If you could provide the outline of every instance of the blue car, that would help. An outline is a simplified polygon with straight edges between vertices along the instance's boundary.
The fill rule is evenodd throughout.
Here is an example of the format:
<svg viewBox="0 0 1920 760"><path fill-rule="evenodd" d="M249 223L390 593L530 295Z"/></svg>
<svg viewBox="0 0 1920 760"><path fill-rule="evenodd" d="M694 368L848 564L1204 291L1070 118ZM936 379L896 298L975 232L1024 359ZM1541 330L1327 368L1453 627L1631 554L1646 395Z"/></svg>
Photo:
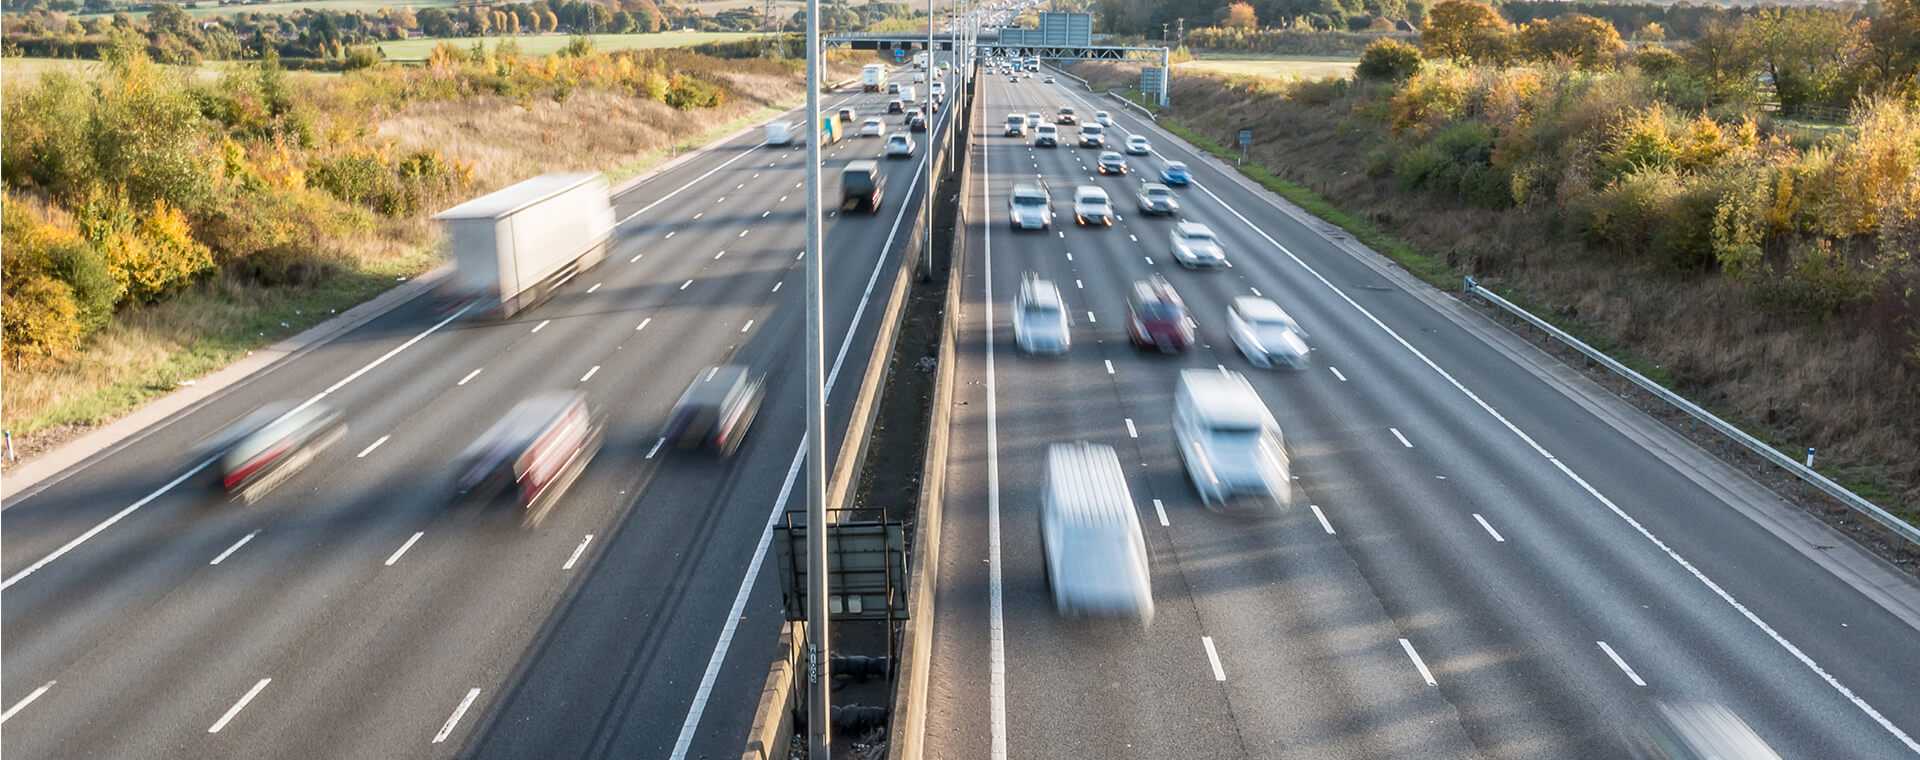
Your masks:
<svg viewBox="0 0 1920 760"><path fill-rule="evenodd" d="M1173 161L1166 163L1161 172L1162 183L1172 186L1187 186L1190 182L1190 176L1188 168L1183 162Z"/></svg>

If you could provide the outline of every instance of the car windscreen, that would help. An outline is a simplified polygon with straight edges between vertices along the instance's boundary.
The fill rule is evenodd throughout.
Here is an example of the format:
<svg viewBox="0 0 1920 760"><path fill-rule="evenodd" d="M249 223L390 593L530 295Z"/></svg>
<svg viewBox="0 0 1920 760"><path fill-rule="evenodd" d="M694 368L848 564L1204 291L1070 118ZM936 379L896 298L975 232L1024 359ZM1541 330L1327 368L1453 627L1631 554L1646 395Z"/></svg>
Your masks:
<svg viewBox="0 0 1920 760"><path fill-rule="evenodd" d="M1089 125L1081 128L1081 133L1089 135L1098 135L1102 133L1102 128L1096 125Z"/></svg>
<svg viewBox="0 0 1920 760"><path fill-rule="evenodd" d="M1029 206L1034 207L1046 205L1046 197L1036 194L1017 193L1012 198L1013 204L1017 206Z"/></svg>
<svg viewBox="0 0 1920 760"><path fill-rule="evenodd" d="M1215 239L1210 231L1187 231L1183 230L1175 233L1187 243L1198 244L1210 243Z"/></svg>
<svg viewBox="0 0 1920 760"><path fill-rule="evenodd" d="M1171 305L1163 302L1147 302L1139 305L1135 310L1143 321L1172 321L1180 318L1179 310Z"/></svg>

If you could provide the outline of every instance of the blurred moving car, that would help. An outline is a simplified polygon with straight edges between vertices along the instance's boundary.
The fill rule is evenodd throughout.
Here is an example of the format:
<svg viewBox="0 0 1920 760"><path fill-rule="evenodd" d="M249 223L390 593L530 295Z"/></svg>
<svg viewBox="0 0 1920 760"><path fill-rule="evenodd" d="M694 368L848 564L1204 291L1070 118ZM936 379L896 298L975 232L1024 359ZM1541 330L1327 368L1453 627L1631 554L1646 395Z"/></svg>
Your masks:
<svg viewBox="0 0 1920 760"><path fill-rule="evenodd" d="M888 95L898 95L901 91L901 85L896 82L889 82L886 91Z"/></svg>
<svg viewBox="0 0 1920 760"><path fill-rule="evenodd" d="M1109 112L1102 110L1095 112L1094 118L1096 123L1105 126L1113 126L1113 121Z"/></svg>
<svg viewBox="0 0 1920 760"><path fill-rule="evenodd" d="M262 407L221 431L195 452L196 458L210 454L218 457L215 464L220 486L227 494L246 503L256 502L312 462L320 453L344 436L346 428L341 414L329 405L317 403L302 405L279 403Z"/></svg>
<svg viewBox="0 0 1920 760"><path fill-rule="evenodd" d="M455 489L460 497L487 505L510 493L515 504L523 511L522 524L530 527L538 524L584 469L598 451L604 424L589 408L585 394L576 390L538 394L515 405L457 458Z"/></svg>
<svg viewBox="0 0 1920 760"><path fill-rule="evenodd" d="M1177 389L1173 426L1180 457L1205 506L1217 509L1242 508L1266 512L1292 504L1290 463L1279 426L1244 375L1218 369L1190 369L1181 371Z"/></svg>
<svg viewBox="0 0 1920 760"><path fill-rule="evenodd" d="M710 368L698 374L676 403L670 415L665 434L668 441L681 448L711 447L724 456L732 455L743 441L764 399L764 378L747 367L739 365L724 365Z"/></svg>
<svg viewBox="0 0 1920 760"><path fill-rule="evenodd" d="M1022 351L1032 354L1063 354L1069 350L1071 341L1069 320L1063 297L1055 284L1029 272L1023 279L1020 294L1014 309L1013 324L1017 344Z"/></svg>
<svg viewBox="0 0 1920 760"><path fill-rule="evenodd" d="M1057 111L1055 122L1061 125L1071 125L1077 123L1077 118L1073 108L1069 106L1061 106Z"/></svg>
<svg viewBox="0 0 1920 760"><path fill-rule="evenodd" d="M1161 173L1162 182L1170 186L1178 187L1190 185L1191 177L1187 166L1184 162L1176 161L1169 161L1163 167Z"/></svg>
<svg viewBox="0 0 1920 760"><path fill-rule="evenodd" d="M1079 132L1078 143L1081 147L1092 148L1105 148L1104 128L1096 124L1087 124L1080 127Z"/></svg>
<svg viewBox="0 0 1920 760"><path fill-rule="evenodd" d="M915 112L908 117L907 124L910 132L923 133L927 131L928 125L927 118L924 112Z"/></svg>
<svg viewBox="0 0 1920 760"><path fill-rule="evenodd" d="M907 134L896 133L888 137L884 150L885 154L888 158L904 158L912 156L915 148L913 141Z"/></svg>
<svg viewBox="0 0 1920 760"><path fill-rule="evenodd" d="M877 162L870 160L857 160L848 162L841 172L842 197L841 208L863 208L871 213L878 213L882 202L885 180L885 176L880 170Z"/></svg>
<svg viewBox="0 0 1920 760"><path fill-rule="evenodd" d="M1170 232L1171 253L1176 261L1186 268L1217 268L1226 266L1227 259L1214 234L1206 225L1195 222L1179 222Z"/></svg>
<svg viewBox="0 0 1920 760"><path fill-rule="evenodd" d="M856 113L854 109L850 108L841 108L838 112L838 120L844 122L853 122L856 118Z"/></svg>
<svg viewBox="0 0 1920 760"><path fill-rule="evenodd" d="M1056 147L1058 142L1058 128L1051 124L1041 124L1036 129L1034 143L1036 147Z"/></svg>
<svg viewBox="0 0 1920 760"><path fill-rule="evenodd" d="M1081 225L1099 224L1105 226L1111 226L1114 220L1114 215L1108 194L1102 188L1092 185L1079 185L1074 190L1073 205L1076 222Z"/></svg>
<svg viewBox="0 0 1920 760"><path fill-rule="evenodd" d="M1229 333L1236 346L1255 367L1266 368L1278 365L1296 369L1305 367L1309 362L1309 350L1306 333L1283 309L1270 299L1252 296L1235 297L1230 307L1227 320Z"/></svg>
<svg viewBox="0 0 1920 760"><path fill-rule="evenodd" d="M1015 186L1009 197L1010 224L1016 229L1033 230L1050 229L1053 214L1049 190L1044 184L1038 185L1022 183Z"/></svg>
<svg viewBox="0 0 1920 760"><path fill-rule="evenodd" d="M1112 151L1104 151L1097 157L1097 170L1101 175L1110 174L1123 175L1129 172L1129 167L1124 157L1119 153Z"/></svg>
<svg viewBox="0 0 1920 760"><path fill-rule="evenodd" d="M1163 277L1156 275L1148 280L1136 281L1129 296L1129 337L1134 346L1156 348L1164 353L1177 353L1189 347L1194 340L1194 329L1183 301Z"/></svg>
<svg viewBox="0 0 1920 760"><path fill-rule="evenodd" d="M1129 618L1147 626L1154 616L1149 556L1123 470L1112 447L1078 441L1048 446L1045 481L1040 512L1040 532L1047 583L1057 611L1064 616Z"/></svg>
<svg viewBox="0 0 1920 760"><path fill-rule="evenodd" d="M1009 113L1006 118L1004 135L1009 137L1014 136L1024 136L1026 133L1026 121L1023 115L1015 113Z"/></svg>
<svg viewBox="0 0 1920 760"><path fill-rule="evenodd" d="M860 133L861 137L879 137L884 136L885 132L884 122L880 118L874 117L870 117L865 120L861 128Z"/></svg>
<svg viewBox="0 0 1920 760"><path fill-rule="evenodd" d="M1175 195L1166 185L1152 182L1142 182L1137 197L1138 207L1143 214L1156 215L1171 215L1179 211L1179 204Z"/></svg>
<svg viewBox="0 0 1920 760"><path fill-rule="evenodd" d="M1131 155L1148 155L1151 151L1151 146L1147 138L1141 135L1133 135L1128 137L1125 143L1125 152Z"/></svg>
<svg viewBox="0 0 1920 760"><path fill-rule="evenodd" d="M887 113L892 114L904 113L905 109L904 102L900 99L896 98L889 101L887 105Z"/></svg>
<svg viewBox="0 0 1920 760"><path fill-rule="evenodd" d="M1710 702L1669 702L1662 700L1655 703L1656 715L1635 741L1628 756L1636 760L1782 760L1780 756L1740 717L1724 705Z"/></svg>
<svg viewBox="0 0 1920 760"><path fill-rule="evenodd" d="M1055 84L1055 80L1053 76L1048 76L1043 79L1043 83L1048 84Z"/></svg>
<svg viewBox="0 0 1920 760"><path fill-rule="evenodd" d="M1026 114L1026 123L1031 128L1042 124L1039 112L1030 112Z"/></svg>

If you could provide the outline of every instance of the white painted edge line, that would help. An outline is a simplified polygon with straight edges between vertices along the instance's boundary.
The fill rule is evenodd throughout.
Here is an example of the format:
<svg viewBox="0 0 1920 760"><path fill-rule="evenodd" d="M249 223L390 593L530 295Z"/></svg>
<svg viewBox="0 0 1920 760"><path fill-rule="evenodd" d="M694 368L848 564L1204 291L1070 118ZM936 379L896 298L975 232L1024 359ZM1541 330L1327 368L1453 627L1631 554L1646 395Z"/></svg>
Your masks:
<svg viewBox="0 0 1920 760"><path fill-rule="evenodd" d="M1328 368L1340 382L1348 382L1348 378L1335 367L1330 365Z"/></svg>
<svg viewBox="0 0 1920 760"><path fill-rule="evenodd" d="M1636 686L1643 687L1647 685L1641 677L1637 675L1633 668L1624 661L1606 641L1595 641L1600 649L1612 660L1615 665L1625 673Z"/></svg>
<svg viewBox="0 0 1920 760"><path fill-rule="evenodd" d="M234 704L208 729L208 733L218 733L251 701L271 682L272 678L262 678Z"/></svg>
<svg viewBox="0 0 1920 760"><path fill-rule="evenodd" d="M377 439L362 450L356 456L356 458L364 458L369 454L385 443L390 437L390 435L384 435Z"/></svg>
<svg viewBox="0 0 1920 760"><path fill-rule="evenodd" d="M1166 527L1170 526L1170 523L1161 500L1155 499L1152 501L1156 515L1161 526Z"/></svg>
<svg viewBox="0 0 1920 760"><path fill-rule="evenodd" d="M636 326L635 331L639 331L644 329L652 321L652 317L646 318Z"/></svg>
<svg viewBox="0 0 1920 760"><path fill-rule="evenodd" d="M585 534L583 539L575 548L563 565L562 570L571 570L587 548L594 538L594 534Z"/></svg>
<svg viewBox="0 0 1920 760"><path fill-rule="evenodd" d="M231 555L249 542L261 532L258 528L242 537L211 560L208 565L215 566L219 565Z"/></svg>
<svg viewBox="0 0 1920 760"><path fill-rule="evenodd" d="M410 538L383 562L385 566L393 566L423 535L424 531L415 531Z"/></svg>
<svg viewBox="0 0 1920 760"><path fill-rule="evenodd" d="M476 368L463 377L456 385L459 386L463 386L467 384L481 373L484 368Z"/></svg>
<svg viewBox="0 0 1920 760"><path fill-rule="evenodd" d="M1403 447L1411 449L1413 446L1403 434L1394 427L1389 427L1389 430L1392 434L1400 443Z"/></svg>
<svg viewBox="0 0 1920 760"><path fill-rule="evenodd" d="M1493 528L1487 520L1479 513L1473 513L1472 516L1495 541L1503 543L1506 542L1502 535Z"/></svg>
<svg viewBox="0 0 1920 760"><path fill-rule="evenodd" d="M1202 636L1201 638L1215 681L1224 682L1226 678L1222 664L1213 641L1210 636Z"/></svg>
<svg viewBox="0 0 1920 760"><path fill-rule="evenodd" d="M1111 360L1103 360L1107 374L1111 375L1115 375L1115 370Z"/></svg>
<svg viewBox="0 0 1920 760"><path fill-rule="evenodd" d="M583 383L586 382L598 372L602 365L594 365L580 378L579 382Z"/></svg>
<svg viewBox="0 0 1920 760"><path fill-rule="evenodd" d="M544 320L531 329L530 333L537 333L546 327L551 321L549 318L548 320Z"/></svg>
<svg viewBox="0 0 1920 760"><path fill-rule="evenodd" d="M58 681L49 681L31 692L0 714L0 724L2 724L26 707L48 692Z"/></svg>
<svg viewBox="0 0 1920 760"><path fill-rule="evenodd" d="M650 449L645 458L650 460L655 456L665 442L665 438L661 436Z"/></svg>
<svg viewBox="0 0 1920 760"><path fill-rule="evenodd" d="M1125 418L1125 424L1130 438L1136 439L1138 438L1137 431L1134 422L1131 418Z"/></svg>
<svg viewBox="0 0 1920 760"><path fill-rule="evenodd" d="M1416 667L1428 686L1437 686L1437 682L1429 669L1408 639L1401 637L1398 641L1408 657Z"/></svg>
<svg viewBox="0 0 1920 760"><path fill-rule="evenodd" d="M1329 535L1335 535L1336 532L1321 509L1316 505L1310 504L1309 507L1318 520L1324 531Z"/></svg>
<svg viewBox="0 0 1920 760"><path fill-rule="evenodd" d="M475 700L482 690L478 687L474 687L468 691L438 732L433 738L431 743L437 744L442 743L448 738L464 714Z"/></svg>
<svg viewBox="0 0 1920 760"><path fill-rule="evenodd" d="M1007 760L1006 673L1003 573L1002 569L997 426L996 342L993 338L995 303L993 295L992 214L989 201L991 182L990 161L981 161L984 306L981 325L987 336L985 358L986 391L989 606L989 686L990 760ZM1067 252L1068 261L1072 260L1072 252Z"/></svg>

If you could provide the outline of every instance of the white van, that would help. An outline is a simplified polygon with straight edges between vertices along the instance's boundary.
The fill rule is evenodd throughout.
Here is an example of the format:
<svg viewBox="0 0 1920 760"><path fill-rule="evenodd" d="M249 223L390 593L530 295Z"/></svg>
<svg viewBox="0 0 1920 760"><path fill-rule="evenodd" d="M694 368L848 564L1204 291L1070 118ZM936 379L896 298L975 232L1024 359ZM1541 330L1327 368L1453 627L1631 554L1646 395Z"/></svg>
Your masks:
<svg viewBox="0 0 1920 760"><path fill-rule="evenodd" d="M787 122L782 121L778 122L772 122L765 125L765 143L769 145L789 145L792 141L792 132L791 127Z"/></svg>
<svg viewBox="0 0 1920 760"><path fill-rule="evenodd" d="M1049 445L1046 462L1046 480L1040 514L1040 527L1046 577L1057 611L1066 616L1131 618L1146 626L1154 615L1148 553L1124 472L1112 447L1082 442Z"/></svg>
<svg viewBox="0 0 1920 760"><path fill-rule="evenodd" d="M1173 424L1176 441L1184 465L1203 503L1211 508L1235 508L1268 511L1292 505L1290 461L1279 426L1244 375L1219 369L1188 369L1180 373Z"/></svg>

